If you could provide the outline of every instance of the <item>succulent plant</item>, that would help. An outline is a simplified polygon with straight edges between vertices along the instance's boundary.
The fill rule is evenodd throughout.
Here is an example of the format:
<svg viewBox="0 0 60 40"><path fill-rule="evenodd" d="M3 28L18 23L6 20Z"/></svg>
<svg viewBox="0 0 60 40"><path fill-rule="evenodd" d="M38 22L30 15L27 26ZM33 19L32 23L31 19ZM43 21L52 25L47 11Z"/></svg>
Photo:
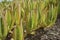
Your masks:
<svg viewBox="0 0 60 40"><path fill-rule="evenodd" d="M33 30L35 30L42 27L44 28L51 27L54 23L55 25L56 18L57 20L57 16L58 12L57 14L58 10L58 0L14 0L10 2L11 1L7 2L6 0L0 3L0 39L2 40L6 40L4 39L9 40L6 38L12 37L11 39L18 40L24 40L24 38L27 34L31 34L31 33L35 31ZM8 35L11 34L10 36ZM12 31L12 29L13 29L13 30ZM24 34L24 32L25 32L25 33ZM23 35L24 35L24 36L23 37ZM8 36L9 36L10 37L8 37Z"/></svg>

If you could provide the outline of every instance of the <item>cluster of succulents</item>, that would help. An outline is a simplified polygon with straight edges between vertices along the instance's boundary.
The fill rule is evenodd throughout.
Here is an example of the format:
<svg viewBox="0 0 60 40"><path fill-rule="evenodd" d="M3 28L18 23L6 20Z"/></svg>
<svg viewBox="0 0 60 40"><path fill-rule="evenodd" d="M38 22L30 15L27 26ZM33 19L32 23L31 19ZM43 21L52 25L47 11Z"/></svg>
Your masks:
<svg viewBox="0 0 60 40"><path fill-rule="evenodd" d="M58 0L14 0L10 2L10 1L8 2L5 0L5 1L3 1L0 3L0 40L5 40L6 39L7 40L9 37L8 37L9 35L7 36L7 35L9 32L11 33L11 37L12 37L12 39L14 39L14 40L24 40L24 38L27 34L30 34L35 31L33 31L41 27L46 28L46 27L51 27L55 23L57 17L57 11L58 11ZM11 30L13 31L11 32ZM13 29L13 30L12 30ZM25 32L25 33L24 32ZM26 35L25 34L26 34ZM7 38L6 37L7 37Z"/></svg>

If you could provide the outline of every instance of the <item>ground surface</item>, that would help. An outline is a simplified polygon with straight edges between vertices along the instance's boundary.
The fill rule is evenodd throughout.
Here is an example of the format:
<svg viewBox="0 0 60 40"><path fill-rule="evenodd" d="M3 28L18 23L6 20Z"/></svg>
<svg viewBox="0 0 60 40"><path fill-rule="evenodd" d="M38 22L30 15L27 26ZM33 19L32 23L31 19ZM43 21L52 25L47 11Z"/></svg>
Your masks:
<svg viewBox="0 0 60 40"><path fill-rule="evenodd" d="M40 29L36 30L36 34L34 35L30 35L25 38L25 40L60 40L60 19L58 19L55 25L51 28L45 29L45 31L44 31ZM42 31L43 31L43 32L42 33Z"/></svg>

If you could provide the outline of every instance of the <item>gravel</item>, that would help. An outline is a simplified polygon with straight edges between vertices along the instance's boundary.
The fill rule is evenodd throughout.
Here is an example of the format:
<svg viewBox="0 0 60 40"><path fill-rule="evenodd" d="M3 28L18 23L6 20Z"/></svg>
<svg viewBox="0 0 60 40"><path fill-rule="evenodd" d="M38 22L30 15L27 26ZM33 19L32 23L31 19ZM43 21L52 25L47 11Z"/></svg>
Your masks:
<svg viewBox="0 0 60 40"><path fill-rule="evenodd" d="M36 34L35 35L31 35L31 34L26 36L25 40L60 40L60 19L58 19L55 24L54 26L53 24L53 27L45 29L46 30L40 29L36 30Z"/></svg>

